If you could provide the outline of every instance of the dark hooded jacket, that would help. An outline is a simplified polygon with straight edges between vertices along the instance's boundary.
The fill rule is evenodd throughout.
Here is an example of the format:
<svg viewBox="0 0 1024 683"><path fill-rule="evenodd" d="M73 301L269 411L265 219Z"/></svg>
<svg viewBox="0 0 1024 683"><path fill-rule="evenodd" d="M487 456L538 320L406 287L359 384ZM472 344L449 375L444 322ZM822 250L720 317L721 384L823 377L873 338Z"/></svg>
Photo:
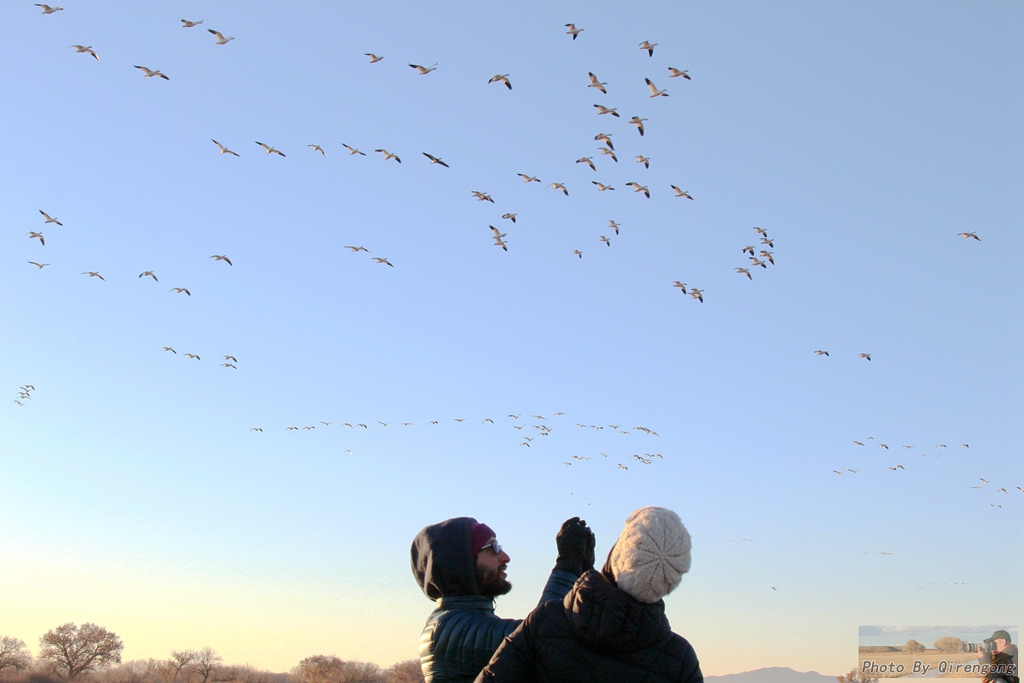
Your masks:
<svg viewBox="0 0 1024 683"><path fill-rule="evenodd" d="M424 528L414 539L411 550L412 569L418 583L427 596L436 601L436 609L431 613L421 634L419 652L423 673L427 683L471 683L506 637L523 622L519 619L503 619L494 615L494 597L479 595L470 535L475 519L463 517L451 519ZM577 577L569 572L556 569L551 572L541 598L541 604L547 601L560 601L569 591Z"/></svg>
<svg viewBox="0 0 1024 683"><path fill-rule="evenodd" d="M652 604L642 603L615 586L599 572L591 571L584 574L561 603L551 602L538 606L512 635L506 639L477 679L476 683L616 683L641 681L648 683L703 683L703 678L695 652L687 640L671 631L662 600Z"/></svg>

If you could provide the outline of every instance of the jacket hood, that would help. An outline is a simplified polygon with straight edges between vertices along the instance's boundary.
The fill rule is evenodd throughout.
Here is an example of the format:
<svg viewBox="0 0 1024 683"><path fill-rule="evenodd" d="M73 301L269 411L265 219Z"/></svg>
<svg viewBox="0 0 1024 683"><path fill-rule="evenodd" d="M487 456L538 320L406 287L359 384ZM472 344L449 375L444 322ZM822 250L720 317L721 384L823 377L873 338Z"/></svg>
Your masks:
<svg viewBox="0 0 1024 683"><path fill-rule="evenodd" d="M660 600L654 603L642 603L608 581L600 572L590 571L581 576L565 599L564 604L567 619L581 640L593 649L616 652L631 652L651 647L671 635L671 629L664 611L664 602Z"/></svg>
<svg viewBox="0 0 1024 683"><path fill-rule="evenodd" d="M442 597L473 596L477 595L476 571L472 553L471 531L477 520L469 517L458 517L425 527L416 536L411 547L411 567L417 582L427 597L435 600Z"/></svg>

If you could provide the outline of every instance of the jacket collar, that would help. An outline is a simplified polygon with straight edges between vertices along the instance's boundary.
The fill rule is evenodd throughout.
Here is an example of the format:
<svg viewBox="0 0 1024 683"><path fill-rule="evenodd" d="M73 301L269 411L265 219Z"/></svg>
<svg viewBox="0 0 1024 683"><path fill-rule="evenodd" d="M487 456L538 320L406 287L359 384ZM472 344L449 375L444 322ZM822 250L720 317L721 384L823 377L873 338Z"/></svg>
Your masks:
<svg viewBox="0 0 1024 683"><path fill-rule="evenodd" d="M463 609L470 609L485 610L493 613L495 608L493 598L489 596L454 596L450 597L441 597L436 600L436 605L438 610Z"/></svg>

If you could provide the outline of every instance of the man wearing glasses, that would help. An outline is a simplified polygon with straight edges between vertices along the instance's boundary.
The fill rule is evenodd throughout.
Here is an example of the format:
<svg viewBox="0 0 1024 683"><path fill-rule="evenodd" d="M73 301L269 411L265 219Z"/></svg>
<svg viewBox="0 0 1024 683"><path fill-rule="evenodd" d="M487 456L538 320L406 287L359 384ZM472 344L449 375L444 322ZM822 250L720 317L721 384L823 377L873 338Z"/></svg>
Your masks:
<svg viewBox="0 0 1024 683"><path fill-rule="evenodd" d="M458 517L425 527L414 539L411 549L412 570L420 588L437 603L421 634L419 654L426 683L471 683L488 662L502 641L518 627L522 619L502 619L494 614L494 597L508 593L512 587L505 573L510 557L503 550L491 528L470 517ZM539 602L563 599L579 576L594 567L594 535L583 520L575 516L564 523L556 536L558 555Z"/></svg>

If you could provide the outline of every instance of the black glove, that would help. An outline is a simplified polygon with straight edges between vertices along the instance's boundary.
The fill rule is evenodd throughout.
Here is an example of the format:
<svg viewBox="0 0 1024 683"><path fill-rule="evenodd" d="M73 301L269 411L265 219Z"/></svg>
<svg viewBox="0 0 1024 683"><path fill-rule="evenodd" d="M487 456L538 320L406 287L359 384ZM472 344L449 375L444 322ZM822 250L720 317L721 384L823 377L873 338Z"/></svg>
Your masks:
<svg viewBox="0 0 1024 683"><path fill-rule="evenodd" d="M566 571L578 576L585 572L594 568L594 560L595 537L584 520L574 517L565 521L556 537L558 552L555 569Z"/></svg>

